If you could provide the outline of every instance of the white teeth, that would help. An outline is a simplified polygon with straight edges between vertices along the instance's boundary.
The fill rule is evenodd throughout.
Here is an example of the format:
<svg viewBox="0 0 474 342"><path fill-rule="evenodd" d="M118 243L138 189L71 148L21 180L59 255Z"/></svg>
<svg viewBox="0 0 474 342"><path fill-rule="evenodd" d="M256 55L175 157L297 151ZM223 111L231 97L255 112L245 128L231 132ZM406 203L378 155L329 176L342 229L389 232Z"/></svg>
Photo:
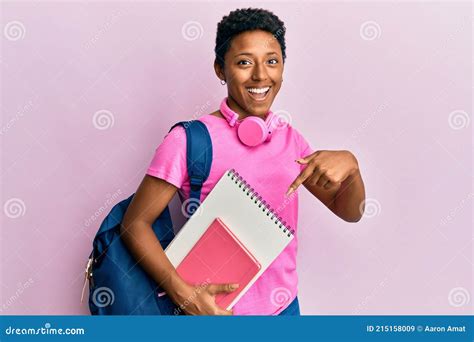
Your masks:
<svg viewBox="0 0 474 342"><path fill-rule="evenodd" d="M266 87L264 88L247 88L248 91L252 93L256 93L261 94L267 92L270 88L271 87Z"/></svg>

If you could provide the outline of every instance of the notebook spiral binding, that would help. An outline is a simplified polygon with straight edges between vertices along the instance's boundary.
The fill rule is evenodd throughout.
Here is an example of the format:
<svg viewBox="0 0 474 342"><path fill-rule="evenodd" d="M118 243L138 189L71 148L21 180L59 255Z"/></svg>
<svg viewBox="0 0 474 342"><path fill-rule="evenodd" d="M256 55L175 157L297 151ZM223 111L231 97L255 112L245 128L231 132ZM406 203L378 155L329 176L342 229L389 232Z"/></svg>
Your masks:
<svg viewBox="0 0 474 342"><path fill-rule="evenodd" d="M247 196L250 196L250 199L254 201L263 212L266 212L266 214L289 238L296 232L291 227L286 225L286 221L282 220L281 216L277 216L276 212L269 206L259 193L254 190L250 185L235 169L231 169L226 175L245 192Z"/></svg>

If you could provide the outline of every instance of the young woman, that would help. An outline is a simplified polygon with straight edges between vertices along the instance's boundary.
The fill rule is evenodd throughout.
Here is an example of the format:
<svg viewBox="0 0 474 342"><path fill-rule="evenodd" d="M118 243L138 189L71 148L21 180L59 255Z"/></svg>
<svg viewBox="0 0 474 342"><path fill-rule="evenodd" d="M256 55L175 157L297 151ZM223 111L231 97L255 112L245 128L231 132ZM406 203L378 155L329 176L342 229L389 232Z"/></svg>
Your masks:
<svg viewBox="0 0 474 342"><path fill-rule="evenodd" d="M189 197L190 185L186 167L186 136L183 127L176 127L166 136L156 151L154 158L127 211L123 222L122 237L131 252L141 265L162 287L176 304L181 305L185 302L184 313L194 315L260 315L299 314L297 295L298 281L296 267L297 237L296 237L229 312L216 305L214 298L218 292L232 292L239 284L210 284L204 287L196 287L183 281L167 258L151 228L152 224L178 191L182 201ZM213 160L209 177L203 185L201 199L203 201L227 169L235 168L267 201L272 208L278 208L278 214L297 232L298 190L301 184L336 215L348 222L356 222L362 217L365 192L356 157L348 151L313 151L303 136L288 123L273 131L271 140L255 146L246 146L237 136L237 126L232 126L220 109L199 118L208 128L213 144ZM253 116L266 120L272 104L282 85L285 57L285 24L274 14L266 10L249 8L232 11L218 24L216 41L214 69L222 84L227 86L227 104L230 111L238 115L238 121ZM282 303L274 296L279 296L278 291L283 291L288 300Z"/></svg>

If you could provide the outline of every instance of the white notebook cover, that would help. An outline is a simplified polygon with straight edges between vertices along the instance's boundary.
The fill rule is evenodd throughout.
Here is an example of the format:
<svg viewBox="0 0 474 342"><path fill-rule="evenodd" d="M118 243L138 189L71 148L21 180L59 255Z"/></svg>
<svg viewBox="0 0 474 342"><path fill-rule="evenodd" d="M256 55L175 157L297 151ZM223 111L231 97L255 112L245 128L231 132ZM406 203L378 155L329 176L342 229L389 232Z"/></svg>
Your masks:
<svg viewBox="0 0 474 342"><path fill-rule="evenodd" d="M292 233L279 221L277 216L261 203L264 199L258 200L258 193L251 192L251 185L246 182L233 170L227 170L200 206L179 231L175 237L165 250L166 255L176 268L216 217L221 218L237 237L260 263L262 268L237 297L229 305L226 309L230 310L291 241L294 237Z"/></svg>

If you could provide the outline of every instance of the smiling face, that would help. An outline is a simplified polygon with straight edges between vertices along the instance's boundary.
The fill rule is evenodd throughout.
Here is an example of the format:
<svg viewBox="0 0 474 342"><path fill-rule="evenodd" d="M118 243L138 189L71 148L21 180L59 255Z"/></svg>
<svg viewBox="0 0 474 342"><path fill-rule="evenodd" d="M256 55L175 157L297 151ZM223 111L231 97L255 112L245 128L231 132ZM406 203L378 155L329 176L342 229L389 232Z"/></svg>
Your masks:
<svg viewBox="0 0 474 342"><path fill-rule="evenodd" d="M228 99L228 104L231 109L239 114L240 119L253 115L258 116L264 119L281 87L283 70L283 61L281 48L279 43L271 33L260 30L244 31L233 38L229 49L225 55L224 68L222 69L216 62L214 66L217 76L222 80L227 81Z"/></svg>

